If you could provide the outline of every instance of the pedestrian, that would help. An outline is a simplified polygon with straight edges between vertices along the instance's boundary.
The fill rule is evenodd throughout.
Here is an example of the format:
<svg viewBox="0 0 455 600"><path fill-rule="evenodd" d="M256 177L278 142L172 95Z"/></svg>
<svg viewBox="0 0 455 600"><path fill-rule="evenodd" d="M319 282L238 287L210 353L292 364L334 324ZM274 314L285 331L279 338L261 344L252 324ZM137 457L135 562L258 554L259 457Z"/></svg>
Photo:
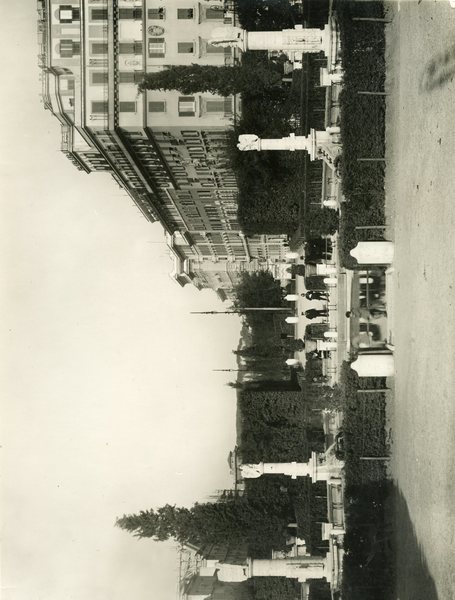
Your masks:
<svg viewBox="0 0 455 600"><path fill-rule="evenodd" d="M313 309L309 309L302 313L307 319L311 320L318 317L326 317L330 314L329 313L328 309L317 309L311 308Z"/></svg>
<svg viewBox="0 0 455 600"><path fill-rule="evenodd" d="M301 296L302 296L309 300L321 300L328 301L329 297L328 292L322 291L311 290L301 294Z"/></svg>

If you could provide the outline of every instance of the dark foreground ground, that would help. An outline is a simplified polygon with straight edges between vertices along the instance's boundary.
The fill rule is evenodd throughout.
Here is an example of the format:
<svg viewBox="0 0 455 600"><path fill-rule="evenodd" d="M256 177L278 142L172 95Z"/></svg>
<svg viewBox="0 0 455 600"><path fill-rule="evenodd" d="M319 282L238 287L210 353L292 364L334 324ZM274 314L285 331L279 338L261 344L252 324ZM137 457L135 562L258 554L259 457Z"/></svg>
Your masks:
<svg viewBox="0 0 455 600"><path fill-rule="evenodd" d="M396 361L395 397L391 411L393 434L392 472L396 486L395 495L397 526L397 597L401 600L449 600L455 597L455 348L455 12L446 1L416 0L392 5L393 23L387 27L388 52L387 147L386 199L389 222L396 243L395 288L395 325Z"/></svg>

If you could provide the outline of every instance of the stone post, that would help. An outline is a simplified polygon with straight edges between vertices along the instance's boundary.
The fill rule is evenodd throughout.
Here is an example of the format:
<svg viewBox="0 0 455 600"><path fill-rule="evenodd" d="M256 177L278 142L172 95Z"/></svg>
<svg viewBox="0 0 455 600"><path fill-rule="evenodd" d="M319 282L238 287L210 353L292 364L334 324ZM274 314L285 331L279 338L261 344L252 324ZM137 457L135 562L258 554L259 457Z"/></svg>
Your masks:
<svg viewBox="0 0 455 600"><path fill-rule="evenodd" d="M326 557L303 556L298 557L294 557L278 559L248 559L248 573L249 577L284 577L294 579L298 579L299 582L303 583L311 579L321 579L325 577L329 582L330 578Z"/></svg>
<svg viewBox="0 0 455 600"><path fill-rule="evenodd" d="M211 45L222 47L236 47L243 51L252 50L280 51L286 53L324 53L328 59L329 66L334 62L334 54L337 50L336 26L332 20L330 23L325 25L324 29L310 28L304 28L299 24L293 29L287 29L280 31L258 31L250 32L234 26L221 26L213 29L209 41Z"/></svg>
<svg viewBox="0 0 455 600"><path fill-rule="evenodd" d="M307 151L312 161L318 159L323 160L332 168L334 168L334 162L341 151L341 146L339 138L340 129L337 127L329 127L324 131L317 131L311 128L309 136L297 136L292 133L289 136L281 138L263 139L254 134L244 134L239 136L237 147L240 151Z"/></svg>
<svg viewBox="0 0 455 600"><path fill-rule="evenodd" d="M287 463L271 463L243 464L240 468L241 473L243 478L257 478L263 475L272 474L278 474L290 476L293 480L298 477L309 476L313 482L320 481L327 481L332 478L334 471L339 472L340 469L338 465L335 468L320 462L317 453L313 452L308 462L304 463L291 462Z"/></svg>

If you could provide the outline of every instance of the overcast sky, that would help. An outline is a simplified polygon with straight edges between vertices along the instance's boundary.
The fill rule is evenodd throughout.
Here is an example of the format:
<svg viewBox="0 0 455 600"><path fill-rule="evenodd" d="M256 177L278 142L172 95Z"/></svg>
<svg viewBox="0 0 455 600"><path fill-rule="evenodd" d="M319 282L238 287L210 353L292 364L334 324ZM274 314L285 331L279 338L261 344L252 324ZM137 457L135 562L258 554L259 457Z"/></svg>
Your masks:
<svg viewBox="0 0 455 600"><path fill-rule="evenodd" d="M230 373L215 373L212 369L234 367L233 349L238 341L240 326L237 316L194 316L188 312L222 307L213 292L180 287L167 275L172 268L159 224L148 224L130 200L107 175L79 173L61 152L59 124L40 104L37 60L35 0L3 3L0 43L2 74L0 158L1 211L0 254L3 272L1 306L2 468L2 600L93 600L146 599L175 600L178 561L173 546L138 540L113 526L116 516L166 503L187 504L204 499L214 490L230 484L226 455L235 443L235 392L226 386Z"/></svg>

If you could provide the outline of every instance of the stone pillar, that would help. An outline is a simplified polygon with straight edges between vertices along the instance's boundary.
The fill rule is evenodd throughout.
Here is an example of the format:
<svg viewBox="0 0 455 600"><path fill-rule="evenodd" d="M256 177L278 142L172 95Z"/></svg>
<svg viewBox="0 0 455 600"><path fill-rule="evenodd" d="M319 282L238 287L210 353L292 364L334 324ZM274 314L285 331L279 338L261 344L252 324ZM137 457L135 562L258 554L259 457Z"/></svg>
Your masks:
<svg viewBox="0 0 455 600"><path fill-rule="evenodd" d="M341 146L339 138L340 131L338 127L330 127L323 131L317 131L311 128L309 136L297 136L292 133L288 137L267 139L262 139L254 134L244 134L239 136L237 147L240 151L307 151L311 160L324 160L329 167L334 168L335 161L341 151Z"/></svg>
<svg viewBox="0 0 455 600"><path fill-rule="evenodd" d="M307 28L298 25L293 29L287 29L280 31L261 31L249 32L238 27L230 26L223 26L214 28L208 41L212 45L220 47L236 47L243 51L252 50L280 51L285 53L289 52L312 53L324 52L328 58L332 52L332 26L328 23L323 29Z"/></svg>
<svg viewBox="0 0 455 600"><path fill-rule="evenodd" d="M299 582L303 583L310 579L320 579L324 578L330 579L327 564L327 559L324 557L303 556L299 557L294 557L278 559L248 559L248 566L249 568L248 573L249 577L285 577L294 579L298 579Z"/></svg>
<svg viewBox="0 0 455 600"><path fill-rule="evenodd" d="M360 241L355 248L350 251L351 256L355 258L359 264L379 264L383 265L392 263L394 256L394 246L393 242L387 241Z"/></svg>
<svg viewBox="0 0 455 600"><path fill-rule="evenodd" d="M269 463L245 464L241 465L240 470L243 478L257 478L263 475L272 474L289 476L293 479L304 476L310 476L313 482L320 481L328 481L340 477L340 472L345 464L332 455L312 453L308 463L299 463L295 462L283 463Z"/></svg>
<svg viewBox="0 0 455 600"><path fill-rule="evenodd" d="M295 316L290 316L285 319L285 321L289 324L295 324L299 322L299 317Z"/></svg>
<svg viewBox="0 0 455 600"><path fill-rule="evenodd" d="M331 470L325 464L320 464L317 453L313 452L308 462L304 463L291 462L287 463L267 463L247 464L241 465L240 470L243 478L257 478L263 475L272 474L278 474L290 476L293 480L298 477L309 476L313 482L320 481L326 481L330 479L332 475Z"/></svg>
<svg viewBox="0 0 455 600"><path fill-rule="evenodd" d="M299 365L300 365L300 361L297 359L293 358L289 358L284 362L290 367L295 367Z"/></svg>
<svg viewBox="0 0 455 600"><path fill-rule="evenodd" d="M317 350L320 351L336 351L337 349L337 342L335 341L321 340L317 340L316 342Z"/></svg>
<svg viewBox="0 0 455 600"><path fill-rule="evenodd" d="M324 338L333 339L337 339L338 335L338 332L336 331L332 331L328 330L330 331L325 331L323 334Z"/></svg>
<svg viewBox="0 0 455 600"><path fill-rule="evenodd" d="M343 73L341 70L333 72L329 72L328 68L320 68L320 83L321 87L328 87L334 84L341 84L343 80Z"/></svg>
<svg viewBox="0 0 455 600"><path fill-rule="evenodd" d="M364 354L359 354L357 360L351 363L351 368L356 371L359 377L388 377L393 376L395 371L394 366L394 359L393 354L381 353L383 354L366 353Z"/></svg>
<svg viewBox="0 0 455 600"><path fill-rule="evenodd" d="M334 275L337 273L337 269L336 265L329 264L323 263L318 263L316 266L316 274L319 275Z"/></svg>
<svg viewBox="0 0 455 600"><path fill-rule="evenodd" d="M330 554L325 557L304 556L275 559L257 559L247 558L246 565L231 564L220 562L216 563L215 570L219 581L228 582L242 582L252 577L285 577L298 580L303 583L310 579L319 579L326 578L330 583L332 574L331 563L331 557Z"/></svg>
<svg viewBox="0 0 455 600"><path fill-rule="evenodd" d="M302 150L307 152L314 157L316 156L316 137L317 133L312 129L309 136L295 136L295 134L291 134L287 137L271 139L262 139L254 134L244 134L239 136L237 147L240 151L289 151Z"/></svg>

